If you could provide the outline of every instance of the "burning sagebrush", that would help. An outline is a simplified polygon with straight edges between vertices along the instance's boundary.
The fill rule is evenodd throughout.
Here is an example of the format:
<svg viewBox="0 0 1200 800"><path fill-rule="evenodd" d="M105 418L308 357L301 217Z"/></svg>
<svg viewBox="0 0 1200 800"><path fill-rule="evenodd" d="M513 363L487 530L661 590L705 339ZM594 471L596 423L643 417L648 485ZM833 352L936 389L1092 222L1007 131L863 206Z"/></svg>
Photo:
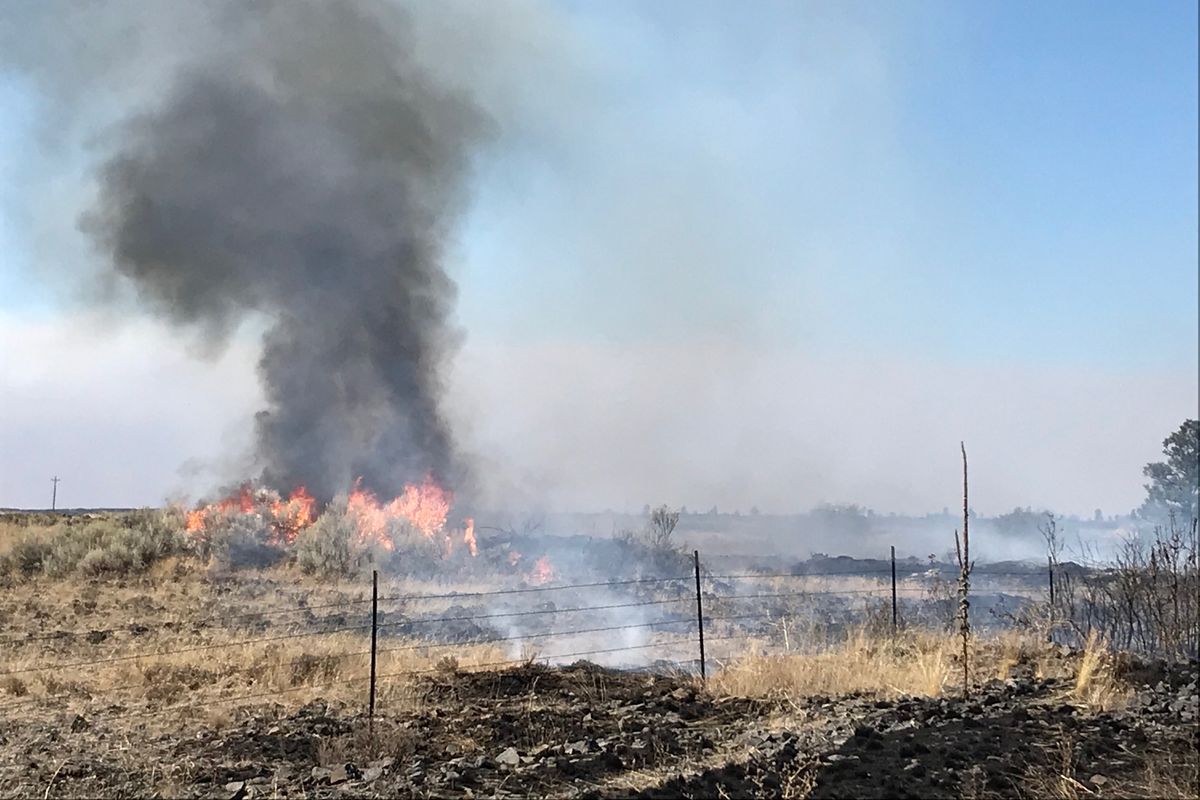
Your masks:
<svg viewBox="0 0 1200 800"><path fill-rule="evenodd" d="M296 545L301 566L310 571L348 573L375 551L383 553L424 551L428 557L447 559L464 550L471 557L478 555L473 518L464 518L459 526L447 526L454 495L428 478L421 484L407 484L400 496L383 502L358 482L348 496L328 505L318 518L315 499L301 486L285 498L270 489L252 489L248 483L223 500L201 506L186 513L186 531L203 556L211 557L222 539L226 550L249 546L283 549Z"/></svg>

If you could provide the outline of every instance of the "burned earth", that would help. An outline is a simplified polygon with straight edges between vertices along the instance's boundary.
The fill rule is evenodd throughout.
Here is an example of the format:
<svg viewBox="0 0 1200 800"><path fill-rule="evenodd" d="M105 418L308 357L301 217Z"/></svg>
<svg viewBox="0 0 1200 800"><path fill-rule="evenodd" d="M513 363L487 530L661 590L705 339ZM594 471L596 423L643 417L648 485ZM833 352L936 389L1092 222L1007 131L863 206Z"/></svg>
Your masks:
<svg viewBox="0 0 1200 800"><path fill-rule="evenodd" d="M687 676L618 671L583 662L556 669L531 665L501 671L469 672L449 661L414 685L407 712L380 715L372 724L358 709L318 699L292 710L271 701L243 709L220 730L188 717L168 725L113 704L91 716L8 721L1 736L3 797L171 796L234 799L257 797L641 797L1039 797L1058 784L1076 785L1094 797L1154 796L1169 779L1195 790L1197 667L1141 666L1141 688L1127 711L1094 712L1068 702L1068 686L1018 670L1006 681L992 681L967 697L885 699L869 696L754 699L718 696Z"/></svg>

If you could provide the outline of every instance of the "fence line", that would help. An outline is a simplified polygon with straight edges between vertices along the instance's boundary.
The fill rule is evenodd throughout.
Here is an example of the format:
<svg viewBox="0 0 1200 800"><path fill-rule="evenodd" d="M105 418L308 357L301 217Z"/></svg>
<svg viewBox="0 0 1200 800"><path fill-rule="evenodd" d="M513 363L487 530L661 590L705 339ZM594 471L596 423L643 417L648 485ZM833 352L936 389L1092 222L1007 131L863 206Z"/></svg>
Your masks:
<svg viewBox="0 0 1200 800"><path fill-rule="evenodd" d="M583 588L597 588L646 584L658 584L690 580L691 574L678 577L652 578L641 578L616 581L612 580L582 583L517 588L476 592L454 592L442 594L413 594L379 598L380 601L447 599L481 597L502 595L536 593Z"/></svg>
<svg viewBox="0 0 1200 800"><path fill-rule="evenodd" d="M842 572L782 573L760 573L756 572L718 575L703 575L710 580L757 579L845 577L876 575L891 575L891 566L876 570L858 570ZM1044 575L1044 570L1014 571L988 571L983 567L978 567L977 576L982 577L1013 577L1040 578ZM930 568L918 571L911 571L903 579L910 579L914 576L929 577ZM956 575L949 567L945 570L933 569L936 574Z"/></svg>
<svg viewBox="0 0 1200 800"><path fill-rule="evenodd" d="M212 643L165 651L153 651L64 663L58 663L0 671L0 677L42 671L66 669L147 658L167 656L317 636L353 631L370 630L372 626L368 622L360 625L338 627L325 630L286 634L222 643ZM518 617L618 609L677 603L688 601L690 597L554 609L542 609L419 619L409 619L379 624L380 628L447 622Z"/></svg>
<svg viewBox="0 0 1200 800"><path fill-rule="evenodd" d="M678 578L645 578L517 588L476 592L454 592L434 594L408 594L380 597L377 602L392 602L417 600L466 599L491 596L547 592L573 589L667 583L690 579L689 575ZM338 607L370 604L374 600L368 598L313 605L306 605L295 608L245 612L229 616L215 615L188 624L193 627L236 619L270 617ZM83 637L99 634L108 635L131 631L127 628L110 628L69 631L59 631L29 636L18 636L0 639L0 645ZM164 621L139 632L139 634L154 630L160 630L176 623Z"/></svg>
<svg viewBox="0 0 1200 800"><path fill-rule="evenodd" d="M716 602L835 596L885 596L890 592L893 604L892 627L898 628L895 605L897 594L928 593L926 586L898 586L894 557L889 568L831 572L706 574L710 589L702 587L699 554L695 553L695 593L682 593L676 597L558 608L554 607L383 621L391 613L401 613L398 609L380 612L379 602L397 604L413 601L462 600L574 590L690 583L691 576L613 580L469 592L394 595L353 600L264 611L245 612L226 617L214 616L189 626L243 619L265 619L289 614L372 604L364 624L344 625L345 617L335 614L305 623L320 625L337 622L334 627L232 641L40 665L0 671L0 677L90 667L341 633L399 629L397 635L408 635L417 625L568 614L666 605L697 600L697 616L635 623L479 637L457 641L426 641L380 648L372 634L371 649L316 656L308 655L272 664L251 664L223 671L220 677L262 670L275 670L295 666L315 658L317 663L372 656L372 676L309 684L151 710L144 713L156 713L215 702L234 702L335 685L371 680L372 697L378 680L441 671L441 667L375 675L373 664L377 655L407 651L467 647L525 640L551 639L628 630L688 625L678 631L682 635L693 629L700 637L700 658L665 663L697 665L702 680L705 673L703 623L787 617L786 609L774 609L763 612L705 616L699 602L703 597ZM714 581L854 577L878 576L879 587L864 589L810 589L788 592L721 593L712 589ZM685 639L596 649L471 665L472 670L653 648L687 646ZM77 631L9 638L0 643L28 642L116 633L128 628L103 631ZM0 706L0 712L31 703L72 697L71 690L62 693L28 698ZM1033 571L979 573L981 578L1019 575L1024 578L1038 577L1039 572ZM144 679L135 684L106 688L105 694L148 687ZM707 638L712 643L750 635L749 631ZM938 573L926 569L903 579L936 577ZM157 630L178 623L157 624ZM890 588L884 576L891 574Z"/></svg>
<svg viewBox="0 0 1200 800"><path fill-rule="evenodd" d="M448 642L427 642L393 647L377 648L376 655L426 649L466 647L529 639L573 636L623 630L648 628L696 622L691 617L672 620L661 620L651 622L523 634ZM221 677L245 673L258 669L276 669L293 667L314 657L306 655L270 665L255 664L222 671ZM73 692L69 691L40 697L30 697L0 706L0 711L49 700L71 697ZM733 621L772 617L770 611L745 614L705 617L708 622ZM319 656L322 661L331 661L371 655L371 650L356 651ZM146 688L145 680L140 682L105 688L105 695L120 692ZM681 642L657 643L663 646L670 646ZM280 691L295 691L293 687Z"/></svg>
<svg viewBox="0 0 1200 800"><path fill-rule="evenodd" d="M158 657L168 656L254 644L265 643L358 630L369 629L370 625L335 628L329 630L290 634L224 643L212 643L173 650L137 653L74 662L53 664L0 671L0 677L52 670L58 670Z"/></svg>
<svg viewBox="0 0 1200 800"><path fill-rule="evenodd" d="M306 690L326 688L332 686L369 681L369 675L357 677L268 691L222 698L207 698L203 701L177 704L156 709L148 709L133 711L121 711L124 717L148 716L216 703L224 703L271 697ZM667 646L676 643L655 643L649 644L587 650L536 656L531 658L510 659L460 667L460 673L514 665L533 664L537 662L637 650ZM376 676L377 681L397 679L417 675L437 673L446 671L442 666L414 670L408 670L383 674ZM716 641L738 638L732 635L712 639ZM672 664L689 663L686 661L673 661Z"/></svg>

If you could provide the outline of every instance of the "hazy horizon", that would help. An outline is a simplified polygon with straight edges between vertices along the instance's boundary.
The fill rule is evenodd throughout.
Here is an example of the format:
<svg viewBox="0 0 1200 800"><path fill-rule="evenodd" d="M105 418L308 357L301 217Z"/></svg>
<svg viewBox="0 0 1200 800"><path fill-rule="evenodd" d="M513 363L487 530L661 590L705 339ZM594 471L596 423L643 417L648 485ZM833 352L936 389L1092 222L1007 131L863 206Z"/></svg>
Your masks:
<svg viewBox="0 0 1200 800"><path fill-rule="evenodd" d="M465 466L459 489L484 507L564 510L640 509L644 503L797 512L836 502L913 515L955 507L961 487L958 443L965 440L972 466L972 507L988 515L1028 506L1079 515L1126 513L1144 499L1142 468L1197 406L1197 14L1194 4L1166 3L1147 9L1071 3L883 7L867 3L760 3L744 10L725 3L514 3L409 4L396 50L436 98L458 97L483 120L462 176L462 212L446 216L435 263L457 286L445 330L446 353L426 386ZM257 302L212 338L213 320L171 318L147 284L130 282L79 221L103 196L98 167L126 145L121 126L163 108L189 65L222 63L220 4L139 12L139 3L110 3L101 11L52 3L16 3L0 17L0 507L46 507L57 474L60 506L143 506L186 494L195 499L260 472L254 413L280 402L264 392L258 371L264 333L284 318L320 312L322 297L343 299L334 277L290 306L285 283L254 283ZM331 156L322 174L339 175L343 164ZM296 395L325 386L311 376Z"/></svg>

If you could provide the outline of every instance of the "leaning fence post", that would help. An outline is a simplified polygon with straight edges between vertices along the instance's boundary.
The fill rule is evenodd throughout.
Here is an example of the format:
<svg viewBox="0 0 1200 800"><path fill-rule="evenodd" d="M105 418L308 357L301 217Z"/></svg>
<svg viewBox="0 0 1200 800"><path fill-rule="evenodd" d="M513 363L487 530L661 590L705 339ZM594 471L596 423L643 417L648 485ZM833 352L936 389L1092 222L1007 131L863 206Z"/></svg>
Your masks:
<svg viewBox="0 0 1200 800"><path fill-rule="evenodd" d="M1048 570L1049 592L1049 599L1051 611L1052 615L1055 601L1055 588L1053 562L1052 556L1048 556Z"/></svg>
<svg viewBox="0 0 1200 800"><path fill-rule="evenodd" d="M377 650L377 635L378 571L373 569L372 574L371 634L370 661L369 716L369 733L373 736L376 698L376 672Z"/></svg>
<svg viewBox="0 0 1200 800"><path fill-rule="evenodd" d="M898 625L897 600L897 585L896 570L895 547L891 546L890 550L891 570L891 599L892 621L892 629L894 635L897 631Z"/></svg>
<svg viewBox="0 0 1200 800"><path fill-rule="evenodd" d="M1055 590L1054 569L1053 556L1048 554L1048 578L1049 600L1048 616L1049 620L1049 631L1048 640L1054 642L1055 612Z"/></svg>
<svg viewBox="0 0 1200 800"><path fill-rule="evenodd" d="M700 571L700 566L698 550L694 550L694 567L696 592L697 614L699 644L700 664L700 672L702 681L706 681L706 668L704 642L704 636Z"/></svg>

